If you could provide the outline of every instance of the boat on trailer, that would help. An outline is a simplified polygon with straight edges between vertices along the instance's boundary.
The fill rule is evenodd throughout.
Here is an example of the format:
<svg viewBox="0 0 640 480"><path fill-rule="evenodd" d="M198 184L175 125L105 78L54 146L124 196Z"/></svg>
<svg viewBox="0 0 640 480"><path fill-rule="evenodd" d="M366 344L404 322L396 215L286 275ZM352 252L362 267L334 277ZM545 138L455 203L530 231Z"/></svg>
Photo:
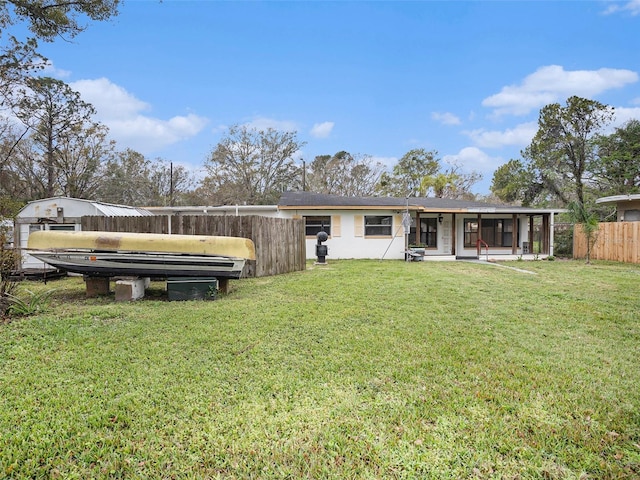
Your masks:
<svg viewBox="0 0 640 480"><path fill-rule="evenodd" d="M241 277L246 260L255 260L255 246L250 239L240 237L107 232L36 231L30 234L28 241L29 254L56 268L93 277L137 276L146 277L209 277L237 279Z"/></svg>

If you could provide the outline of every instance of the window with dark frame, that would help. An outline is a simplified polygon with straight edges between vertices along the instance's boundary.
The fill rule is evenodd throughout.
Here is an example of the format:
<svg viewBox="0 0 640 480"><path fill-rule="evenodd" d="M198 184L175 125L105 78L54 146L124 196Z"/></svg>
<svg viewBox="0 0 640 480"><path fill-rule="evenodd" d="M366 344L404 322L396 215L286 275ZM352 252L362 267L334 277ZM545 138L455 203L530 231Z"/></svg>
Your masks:
<svg viewBox="0 0 640 480"><path fill-rule="evenodd" d="M482 218L482 226L481 239L490 247L511 247L513 240L513 219L486 219ZM478 233L478 219L464 219L464 247L477 247Z"/></svg>
<svg viewBox="0 0 640 480"><path fill-rule="evenodd" d="M476 247L477 242L478 238L478 223L477 219L464 219L464 247Z"/></svg>
<svg viewBox="0 0 640 480"><path fill-rule="evenodd" d="M425 245L429 248L437 248L437 234L438 218L421 218L420 221L421 226L420 239L420 243Z"/></svg>
<svg viewBox="0 0 640 480"><path fill-rule="evenodd" d="M364 216L364 232L365 236L392 236L392 216Z"/></svg>
<svg viewBox="0 0 640 480"><path fill-rule="evenodd" d="M305 216L305 235L315 237L319 232L323 230L330 236L331 234L331 216Z"/></svg>

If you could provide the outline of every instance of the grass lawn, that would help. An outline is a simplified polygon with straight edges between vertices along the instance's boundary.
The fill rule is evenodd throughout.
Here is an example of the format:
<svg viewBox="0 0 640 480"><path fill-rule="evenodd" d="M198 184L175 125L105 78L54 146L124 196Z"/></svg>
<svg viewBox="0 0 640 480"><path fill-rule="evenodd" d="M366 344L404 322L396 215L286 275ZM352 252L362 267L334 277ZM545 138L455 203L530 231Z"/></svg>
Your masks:
<svg viewBox="0 0 640 480"><path fill-rule="evenodd" d="M632 265L573 262L514 262L509 265L536 273L529 275L511 269L463 262L331 261L328 265L293 274L232 282L230 294L212 302L167 302L159 282L144 300L118 304L111 298L85 299L82 279L72 278L41 284L23 283L21 289L55 290L49 312L0 325L0 478L395 478L528 478L565 479L640 478L640 267Z"/></svg>

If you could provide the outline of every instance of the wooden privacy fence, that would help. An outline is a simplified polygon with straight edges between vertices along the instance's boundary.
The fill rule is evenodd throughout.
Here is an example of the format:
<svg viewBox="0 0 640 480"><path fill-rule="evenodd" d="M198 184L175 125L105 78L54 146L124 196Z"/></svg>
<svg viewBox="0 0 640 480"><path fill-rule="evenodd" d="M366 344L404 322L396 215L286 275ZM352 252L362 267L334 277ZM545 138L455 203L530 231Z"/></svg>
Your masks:
<svg viewBox="0 0 640 480"><path fill-rule="evenodd" d="M248 261L242 276L251 277L260 277L304 270L306 266L306 246L304 221L299 219L286 219L266 217L256 215L238 216L185 215L181 216L110 217L98 216L85 216L81 218L82 231L106 231L121 232L232 236L248 238L254 242L256 250L256 261Z"/></svg>
<svg viewBox="0 0 640 480"><path fill-rule="evenodd" d="M631 263L640 263L640 222L612 222L608 223L600 223L596 236L596 240L592 248L590 258L595 259ZM574 226L573 245L573 258L586 258L587 247L585 235L583 233L582 226L578 224Z"/></svg>

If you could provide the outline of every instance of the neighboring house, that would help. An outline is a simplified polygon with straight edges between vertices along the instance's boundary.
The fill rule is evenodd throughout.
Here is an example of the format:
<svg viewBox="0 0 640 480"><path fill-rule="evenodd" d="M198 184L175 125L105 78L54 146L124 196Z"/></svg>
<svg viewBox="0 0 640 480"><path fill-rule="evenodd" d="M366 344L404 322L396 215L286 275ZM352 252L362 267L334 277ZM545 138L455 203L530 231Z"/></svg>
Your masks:
<svg viewBox="0 0 640 480"><path fill-rule="evenodd" d="M640 221L640 194L630 194L628 195L622 195L603 197L596 200L596 204L615 204L617 212L617 222L623 222Z"/></svg>
<svg viewBox="0 0 640 480"><path fill-rule="evenodd" d="M111 204L67 197L53 197L30 202L21 209L15 219L14 239L15 245L22 249L26 249L29 235L32 231L41 230L54 230L77 231L81 230L81 217L86 216L150 216L154 214L142 208ZM19 270L46 269L47 265L24 252Z"/></svg>
<svg viewBox="0 0 640 480"><path fill-rule="evenodd" d="M328 235L329 258L340 259L353 258L404 259L407 246L414 245L424 249L425 259L477 258L480 246L481 258L495 259L534 254L544 257L553 255L553 237L554 215L563 210L557 209L543 209L489 204L480 202L432 198L347 197L301 192L284 192L278 205L281 216L305 219L307 238L307 258L315 258L316 233L323 229ZM403 222L408 216L411 224L406 232ZM532 234L537 230L537 238Z"/></svg>

